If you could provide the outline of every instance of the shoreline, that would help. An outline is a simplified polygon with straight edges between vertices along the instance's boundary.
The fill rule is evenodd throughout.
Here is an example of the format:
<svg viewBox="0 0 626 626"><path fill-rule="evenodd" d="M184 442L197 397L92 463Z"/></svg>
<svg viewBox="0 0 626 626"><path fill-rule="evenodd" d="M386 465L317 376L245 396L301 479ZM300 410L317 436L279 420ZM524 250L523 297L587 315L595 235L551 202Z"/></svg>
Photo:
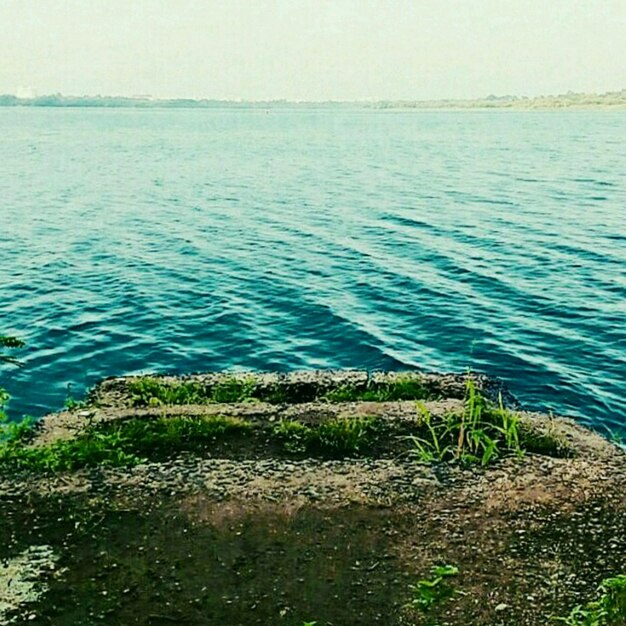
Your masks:
<svg viewBox="0 0 626 626"><path fill-rule="evenodd" d="M198 106L194 105L186 106L173 106L165 104L158 104L147 106L127 105L113 106L93 104L86 105L78 104L48 105L22 104L0 104L0 110L5 109L49 109L92 110L96 109L113 110L179 110L189 111L226 110L253 111L310 109L317 110L335 110L348 111L353 110L387 112L468 112L475 111L479 112L494 111L524 112L573 111L590 111L617 112L626 111L626 103L622 103L610 105L602 104L537 105L450 105L426 105L422 106L386 105L363 103L298 103L294 102L285 104L265 103L247 103L243 104L227 103L216 105Z"/></svg>
<svg viewBox="0 0 626 626"><path fill-rule="evenodd" d="M118 440L134 445L148 432L151 448L139 447L139 459L104 457L104 461L53 471L26 468L0 474L0 504L6 513L0 521L0 622L45 624L99 623L150 624L184 623L197 624L338 624L425 625L434 619L447 624L545 626L549 619L593 598L600 580L626 572L626 502L626 455L617 446L570 419L523 412L499 382L484 376L341 371L285 374L202 374L178 377L127 377L106 379L72 410L46 416L27 445L31 460L54 446L68 446L95 431L114 448ZM415 440L460 414L467 428L480 403L485 429L492 418L515 424L524 449L518 452L509 440L487 464L456 455L456 447L435 462L419 456ZM449 580L458 592L423 611L411 590L438 565L458 570ZM20 567L38 568L39 594L3 610L3 573ZM200 424L213 429L203 445L196 445L207 430L196 430L185 440L188 427Z"/></svg>
<svg viewBox="0 0 626 626"><path fill-rule="evenodd" d="M582 110L596 109L603 110L626 110L626 89L619 91L600 93L569 92L565 94L532 96L493 95L477 98L446 98L431 100L403 98L399 99L324 100L314 101L281 99L263 100L234 100L214 98L156 98L149 96L144 97L71 95L53 94L24 98L8 94L0 94L0 107L69 108L132 108L145 109L149 108L192 109L230 108L235 109L331 108L342 109L359 108L381 110L559 110L567 109Z"/></svg>

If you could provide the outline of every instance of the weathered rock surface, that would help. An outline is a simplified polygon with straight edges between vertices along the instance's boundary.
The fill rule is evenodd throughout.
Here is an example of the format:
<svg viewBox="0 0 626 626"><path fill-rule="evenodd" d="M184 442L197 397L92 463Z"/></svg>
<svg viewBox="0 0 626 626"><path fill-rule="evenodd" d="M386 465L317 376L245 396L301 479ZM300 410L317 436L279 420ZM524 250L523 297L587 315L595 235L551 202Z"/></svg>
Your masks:
<svg viewBox="0 0 626 626"><path fill-rule="evenodd" d="M163 461L149 461L130 468L100 467L48 476L5 476L0 479L0 561L7 563L34 546L46 545L58 555L63 574L47 582L47 594L22 605L13 615L14 623L55 624L280 624L299 626L306 620L332 626L419 624L544 626L578 602L590 599L600 579L626 571L626 457L622 449L568 419L522 412L522 421L540 433L561 439L572 453L567 459L527 453L523 458L506 457L484 469L446 464L423 465L389 447L376 457L329 459L310 457L183 454ZM264 424L292 418L311 425L328 419L367 415L402 424L419 418L415 400L330 402L321 397L338 387L364 388L373 377L365 372L316 372L285 375L265 374L256 379L259 386L283 391L290 401L133 407L126 377L107 380L94 390L86 407L45 417L33 446L75 436L88 425L117 420L183 415L229 415ZM432 564L452 563L461 570L453 585L462 593L425 614L406 607L412 598L409 586L427 575ZM427 374L422 379L432 394L421 403L435 417L462 408L466 380L465 376ZM514 404L512 398L497 382L475 375L476 385L484 394ZM183 377L210 387L225 379L220 373ZM394 380L395 374L377 374L375 380Z"/></svg>

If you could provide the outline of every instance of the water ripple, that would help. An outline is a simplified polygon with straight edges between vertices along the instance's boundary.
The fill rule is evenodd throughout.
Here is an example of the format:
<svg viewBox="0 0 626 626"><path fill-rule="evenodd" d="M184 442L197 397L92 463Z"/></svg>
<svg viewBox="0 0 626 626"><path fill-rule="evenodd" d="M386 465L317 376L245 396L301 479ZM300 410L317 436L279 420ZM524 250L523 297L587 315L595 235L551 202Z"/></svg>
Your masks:
<svg viewBox="0 0 626 626"><path fill-rule="evenodd" d="M62 404L69 382L75 394L104 376L153 370L175 372L221 369L289 369L320 367L475 369L502 376L525 404L572 415L601 429L623 427L626 369L626 146L613 138L626 132L624 113L572 112L529 113L433 112L384 113L360 110L270 110L266 116L247 110L153 111L0 109L1 158L0 329L26 338L25 367L3 382L14 393L13 413L41 414Z"/></svg>

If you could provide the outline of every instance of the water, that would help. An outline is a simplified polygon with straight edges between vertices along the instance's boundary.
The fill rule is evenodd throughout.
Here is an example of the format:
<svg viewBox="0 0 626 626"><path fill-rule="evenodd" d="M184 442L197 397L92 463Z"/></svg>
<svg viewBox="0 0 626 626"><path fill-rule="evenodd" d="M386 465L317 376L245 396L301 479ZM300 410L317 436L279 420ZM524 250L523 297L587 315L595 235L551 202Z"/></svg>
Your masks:
<svg viewBox="0 0 626 626"><path fill-rule="evenodd" d="M230 369L366 368L456 370L474 369L502 377L525 405L572 415L603 430L626 424L626 112L397 112L357 109L77 110L0 108L0 331L19 335L28 342L23 370L2 372L2 384L13 392L12 413L40 415L63 404L69 383L75 396L104 376L153 371L178 372Z"/></svg>

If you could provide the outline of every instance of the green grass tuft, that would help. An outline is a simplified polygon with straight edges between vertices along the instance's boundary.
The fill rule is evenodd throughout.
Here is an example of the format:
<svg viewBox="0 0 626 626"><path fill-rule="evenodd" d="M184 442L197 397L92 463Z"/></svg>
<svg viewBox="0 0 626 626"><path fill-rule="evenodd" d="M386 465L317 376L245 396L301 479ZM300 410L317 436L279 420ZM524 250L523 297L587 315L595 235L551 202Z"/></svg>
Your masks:
<svg viewBox="0 0 626 626"><path fill-rule="evenodd" d="M519 436L521 447L525 450L537 454L559 458L568 458L574 456L574 451L569 443L562 434L556 432L551 429L544 431L524 425L520 425Z"/></svg>
<svg viewBox="0 0 626 626"><path fill-rule="evenodd" d="M381 423L379 418L367 417L336 418L313 426L309 426L296 421L282 421L274 428L273 433L288 452L297 453L307 453L336 458L366 454L371 451L376 443L381 430Z"/></svg>
<svg viewBox="0 0 626 626"><path fill-rule="evenodd" d="M136 406L184 405L189 404L204 404L207 400L207 394L205 388L200 384L193 382L186 382L170 384L163 383L154 378L145 377L128 382L128 389L131 395L131 405Z"/></svg>
<svg viewBox="0 0 626 626"><path fill-rule="evenodd" d="M190 381L165 383L155 378L144 377L133 380L128 383L128 389L131 395L131 405L136 406L188 405L197 404L226 403L235 403L253 400L257 382L251 378L236 378L226 379L214 386L206 386L198 382Z"/></svg>
<svg viewBox="0 0 626 626"><path fill-rule="evenodd" d="M353 418L337 418L319 424L314 430L308 445L308 452L337 457L357 455L367 453L375 444L380 428L380 420L372 417L355 417Z"/></svg>
<svg viewBox="0 0 626 626"><path fill-rule="evenodd" d="M352 385L344 385L325 393L322 399L332 403L366 401L378 402L408 400L423 400L429 398L430 392L420 379L411 375L397 377L394 381L384 382L369 381L364 387Z"/></svg>
<svg viewBox="0 0 626 626"><path fill-rule="evenodd" d="M298 421L286 420L281 420L273 429L272 433L281 444L286 451L292 453L303 453L307 451L307 447L313 432L312 428Z"/></svg>
<svg viewBox="0 0 626 626"><path fill-rule="evenodd" d="M423 434L409 437L414 446L413 454L422 462L457 461L464 464L477 464L486 465L505 454L523 455L523 450L520 444L520 432L519 417L502 406L495 406L487 401L476 389L473 380L467 379L465 405L462 412L450 412L440 420L435 421L423 405L419 405Z"/></svg>
<svg viewBox="0 0 626 626"><path fill-rule="evenodd" d="M449 583L448 579L458 575L459 571L457 567L449 565L442 565L431 568L431 577L426 579L419 580L415 585L411 585L410 588L414 596L407 606L424 612L429 610L432 606L440 602L451 598L458 593Z"/></svg>
<svg viewBox="0 0 626 626"><path fill-rule="evenodd" d="M505 408L501 400L497 406L485 399L476 389L473 381L469 378L466 385L466 395L463 411L448 413L436 421L422 404L418 405L421 424L420 433L407 437L413 446L412 454L421 462L428 463L447 461L454 461L464 464L479 464L484 466L506 455L522 456L526 451L558 457L570 456L572 452L566 441L555 433L540 432L522 424L518 415Z"/></svg>
<svg viewBox="0 0 626 626"><path fill-rule="evenodd" d="M183 451L199 451L218 441L247 432L252 427L249 422L230 417L213 416L200 418L188 417L170 417L116 421L88 427L74 438L57 440L49 444L38 446L24 446L24 436L29 427L24 425L12 426L13 430L0 443L0 468L5 469L51 472L74 470L84 467L134 465L149 457L167 457Z"/></svg>
<svg viewBox="0 0 626 626"><path fill-rule="evenodd" d="M574 607L567 617L553 617L552 619L568 626L623 626L626 622L626 575L619 575L615 577L604 579L598 589L599 596L596 600Z"/></svg>
<svg viewBox="0 0 626 626"><path fill-rule="evenodd" d="M219 403L236 403L250 401L254 399L254 393L258 384L253 378L239 379L226 379L211 389L211 401Z"/></svg>
<svg viewBox="0 0 626 626"><path fill-rule="evenodd" d="M238 418L223 416L195 417L178 416L174 417L135 418L87 425L83 431L69 439L58 439L50 443L39 445L28 445L34 433L33 422L27 421L17 424L3 424L0 430L0 471L23 470L41 472L71 471L85 467L104 466L127 466L137 464L147 459L165 459L182 452L203 453L215 444L249 434L256 428L252 423ZM367 417L332 419L316 426L308 426L298 422L284 421L274 427L270 432L289 453L304 453L334 458L367 454L375 445L381 428L378 419Z"/></svg>
<svg viewBox="0 0 626 626"><path fill-rule="evenodd" d="M67 391L66 398L64 402L65 408L69 411L74 411L88 407L88 402L85 400L77 400L72 394L71 387L72 387L71 383L67 385Z"/></svg>
<svg viewBox="0 0 626 626"><path fill-rule="evenodd" d="M300 389L293 389L279 383L266 386L258 383L254 377L234 377L223 379L216 386L193 381L165 381L155 377L143 377L130 380L127 387L130 395L130 405L135 406L150 406L248 402L256 400L275 404L296 403L316 399L315 389L304 392ZM354 401L389 401L427 399L431 394L418 376L405 375L388 382L369 382L364 386L345 385L328 391L319 398L331 403Z"/></svg>

